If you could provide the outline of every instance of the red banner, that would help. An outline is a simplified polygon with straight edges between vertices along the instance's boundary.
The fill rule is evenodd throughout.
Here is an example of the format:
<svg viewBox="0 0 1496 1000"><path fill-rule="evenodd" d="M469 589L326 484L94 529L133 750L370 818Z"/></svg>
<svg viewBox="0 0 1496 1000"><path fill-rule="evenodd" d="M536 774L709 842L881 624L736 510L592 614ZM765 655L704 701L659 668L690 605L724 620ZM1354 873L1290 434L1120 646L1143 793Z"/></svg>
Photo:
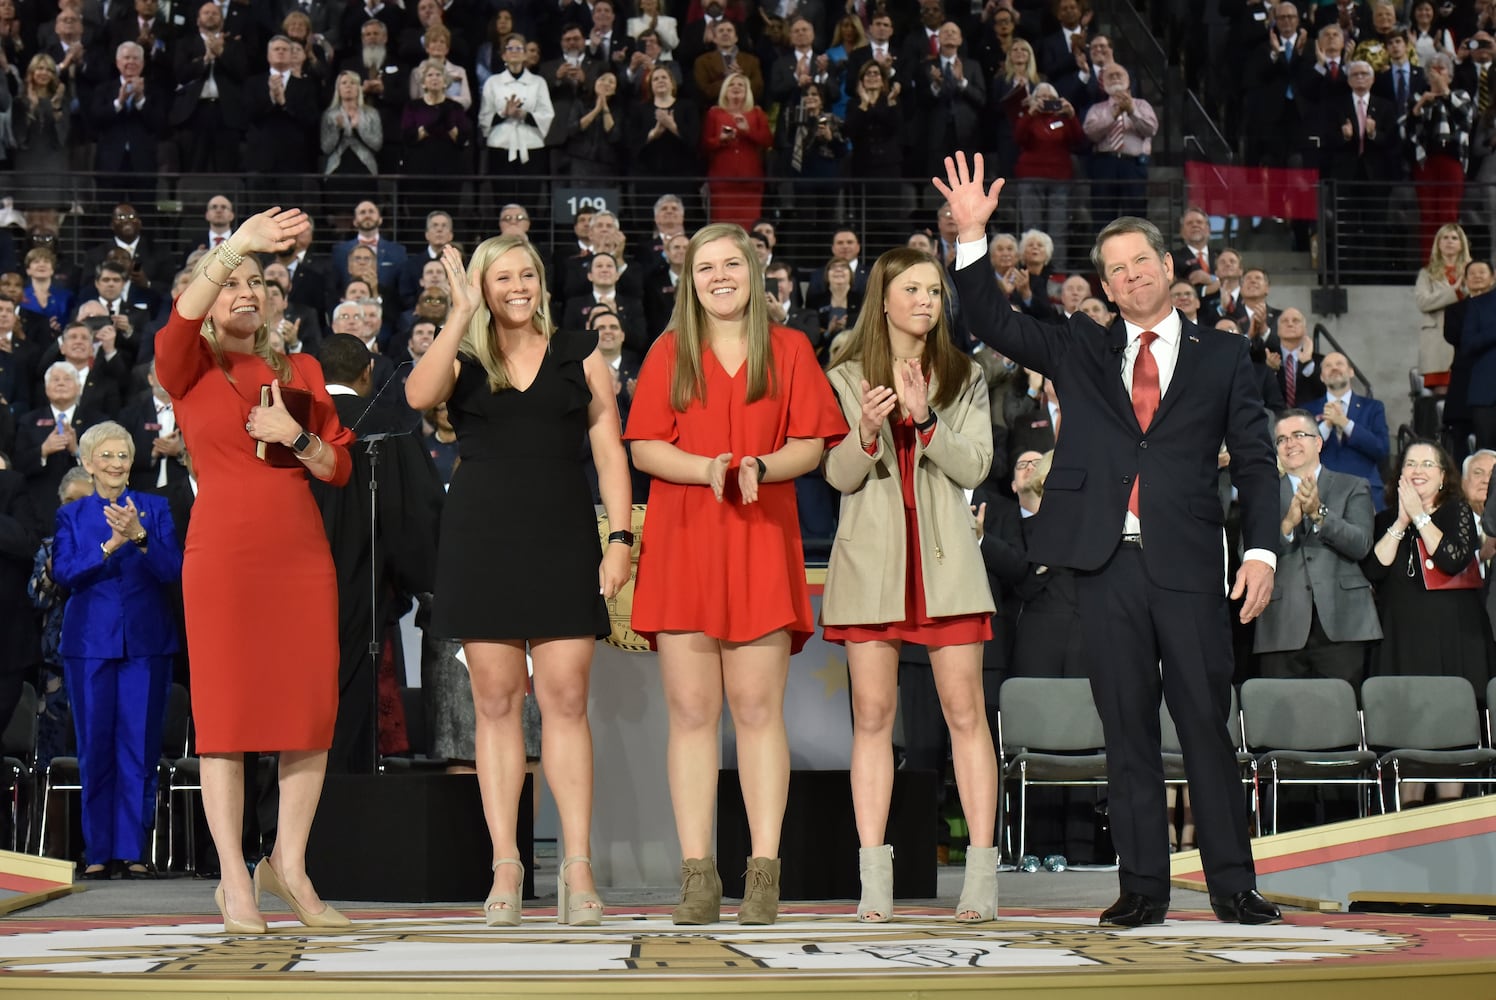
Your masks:
<svg viewBox="0 0 1496 1000"><path fill-rule="evenodd" d="M1185 178L1188 185L1188 203L1200 206L1208 215L1267 217L1314 220L1318 218L1318 171L1311 169L1230 166L1199 162L1188 162L1185 166Z"/></svg>

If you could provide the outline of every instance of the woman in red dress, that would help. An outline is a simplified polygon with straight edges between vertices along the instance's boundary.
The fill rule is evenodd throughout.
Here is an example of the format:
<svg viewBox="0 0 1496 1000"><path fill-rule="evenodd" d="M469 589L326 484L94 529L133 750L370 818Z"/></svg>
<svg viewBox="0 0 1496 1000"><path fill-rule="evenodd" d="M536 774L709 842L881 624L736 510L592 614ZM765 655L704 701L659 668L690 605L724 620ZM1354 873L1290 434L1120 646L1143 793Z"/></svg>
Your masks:
<svg viewBox="0 0 1496 1000"><path fill-rule="evenodd" d="M262 889L282 898L307 926L347 926L348 920L320 899L305 871L305 848L323 782L337 705L337 581L322 521L305 473L341 486L352 470L346 447L353 435L341 425L315 358L273 352L265 322L264 280L256 254L282 252L310 225L302 211L274 209L248 219L221 247L203 257L156 340L157 377L174 400L174 410L192 452L199 488L184 552L183 589L204 807L223 873L215 895L228 933L262 933L267 929L257 903ZM241 849L244 752L279 751L279 816L275 849L255 867L252 883ZM306 427L296 422L282 400L281 385L312 393L311 417ZM257 441L290 447L300 462L289 468L256 459ZM261 387L269 385L272 403L260 406Z"/></svg>
<svg viewBox="0 0 1496 1000"><path fill-rule="evenodd" d="M764 168L764 152L773 142L766 114L756 107L747 77L734 72L724 79L717 106L709 108L702 128L702 147L707 160L710 200L710 218L714 222L736 224L748 230L761 215Z"/></svg>
<svg viewBox="0 0 1496 1000"><path fill-rule="evenodd" d="M841 524L830 559L822 606L824 637L847 646L854 720L851 782L859 836L862 891L858 919L882 923L892 914L892 848L884 841L893 783L892 730L896 706L899 653L904 642L926 645L951 739L955 775L971 839L956 920L968 922L992 920L997 900L995 829L998 783L994 746L986 718L982 679L983 645L992 638L993 601L967 492L984 481L994 455L988 398L980 368L954 346L947 326L943 270L931 255L905 247L884 253L870 271L863 314L829 373L844 413L857 430L826 454L826 480L842 493Z"/></svg>
<svg viewBox="0 0 1496 1000"><path fill-rule="evenodd" d="M790 658L813 631L793 480L817 467L827 439L839 439L848 429L804 333L768 324L761 265L741 227L711 223L690 240L670 330L658 339L641 367L627 428L636 466L653 477L639 561L631 625L658 650L670 721L668 772L675 818L684 858L682 900L672 916L677 925L719 921L722 887L711 852L718 765L718 735L724 691L733 714L743 795L753 844L739 923L770 924L776 919L779 890L779 842L788 789L789 757L782 705Z"/></svg>

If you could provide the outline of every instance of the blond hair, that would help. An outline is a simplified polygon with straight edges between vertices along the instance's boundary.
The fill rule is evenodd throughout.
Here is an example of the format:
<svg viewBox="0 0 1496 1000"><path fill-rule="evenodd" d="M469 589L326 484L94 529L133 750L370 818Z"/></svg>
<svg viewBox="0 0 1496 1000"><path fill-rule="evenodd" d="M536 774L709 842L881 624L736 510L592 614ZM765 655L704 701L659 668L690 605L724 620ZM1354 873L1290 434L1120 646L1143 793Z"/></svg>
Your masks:
<svg viewBox="0 0 1496 1000"><path fill-rule="evenodd" d="M274 350L270 342L270 332L267 324L263 321L254 334L252 353L261 358L272 370L277 378L283 385L290 384L294 377L294 369L285 355ZM236 382L212 321L211 310L201 321L200 335L208 342L216 362L230 382ZM213 253L205 253L192 268L193 280L204 273L209 263L220 259ZM263 270L257 257L252 255L244 257L246 262L252 262L263 279Z"/></svg>
<svg viewBox="0 0 1496 1000"><path fill-rule="evenodd" d="M755 108L753 89L747 77L741 73L730 73L724 78L719 94L717 106L727 111L727 95L728 85L735 80L741 80L744 85L745 98L741 111L745 113Z"/></svg>
<svg viewBox="0 0 1496 1000"><path fill-rule="evenodd" d="M1462 279L1466 267L1472 258L1468 236L1458 223L1446 223L1438 229L1432 243L1429 261L1425 268L1431 277L1441 281L1444 277L1446 267L1454 267ZM1445 234L1451 232L1458 234L1461 246L1458 256L1452 260L1445 259L1440 248L1440 241Z"/></svg>
<svg viewBox="0 0 1496 1000"><path fill-rule="evenodd" d="M729 239L744 259L749 272L747 306L744 320L747 348L747 402L751 403L774 393L771 335L765 299L763 269L743 227L730 223L713 223L700 228L690 240L686 253L670 327L674 331L676 348L675 366L671 383L671 406L678 412L684 412L694 399L705 403L706 391L703 364L708 318L694 284L695 259L702 247L718 240Z"/></svg>
<svg viewBox="0 0 1496 1000"><path fill-rule="evenodd" d="M493 263L513 249L523 249L539 278L539 297L532 320L533 328L545 338L548 351L555 328L550 315L544 264L534 247L524 235L493 236L481 242L474 251L468 267L469 280L476 276L482 289L482 276ZM503 350L493 329L493 317L485 294L480 292L479 301L458 349L473 357L487 372L490 391L496 393L513 387L505 363Z"/></svg>
<svg viewBox="0 0 1496 1000"><path fill-rule="evenodd" d="M1032 45L1024 39L1016 38L1009 47L1009 57L1013 50L1021 47L1027 51L1029 56L1022 78L1028 81L1031 86L1040 82L1037 66L1037 59ZM1011 58L1005 60L1003 78L1011 81L1020 78L1014 73Z"/></svg>

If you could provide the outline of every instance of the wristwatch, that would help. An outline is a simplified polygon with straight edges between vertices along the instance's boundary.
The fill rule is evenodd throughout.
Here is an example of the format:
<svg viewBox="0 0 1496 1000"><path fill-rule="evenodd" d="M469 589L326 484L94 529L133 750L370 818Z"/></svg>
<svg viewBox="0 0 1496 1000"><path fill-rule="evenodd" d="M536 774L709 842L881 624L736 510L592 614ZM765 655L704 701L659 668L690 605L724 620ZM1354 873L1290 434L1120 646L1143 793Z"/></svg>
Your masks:
<svg viewBox="0 0 1496 1000"><path fill-rule="evenodd" d="M1316 512L1316 523L1322 523L1330 512L1328 506L1322 503L1318 508Z"/></svg>
<svg viewBox="0 0 1496 1000"><path fill-rule="evenodd" d="M143 527L135 536L131 538L131 542L138 547L145 547L148 537L147 531Z"/></svg>
<svg viewBox="0 0 1496 1000"><path fill-rule="evenodd" d="M618 530L610 533L607 537L608 543L619 542L632 547L635 541L635 536L631 531L623 530Z"/></svg>
<svg viewBox="0 0 1496 1000"><path fill-rule="evenodd" d="M1428 513L1423 513L1412 519L1412 524L1415 529L1421 531L1424 526L1431 522L1432 518Z"/></svg>
<svg viewBox="0 0 1496 1000"><path fill-rule="evenodd" d="M311 436L304 430L299 435L292 443L291 447L294 452L301 454L311 447L313 440Z"/></svg>

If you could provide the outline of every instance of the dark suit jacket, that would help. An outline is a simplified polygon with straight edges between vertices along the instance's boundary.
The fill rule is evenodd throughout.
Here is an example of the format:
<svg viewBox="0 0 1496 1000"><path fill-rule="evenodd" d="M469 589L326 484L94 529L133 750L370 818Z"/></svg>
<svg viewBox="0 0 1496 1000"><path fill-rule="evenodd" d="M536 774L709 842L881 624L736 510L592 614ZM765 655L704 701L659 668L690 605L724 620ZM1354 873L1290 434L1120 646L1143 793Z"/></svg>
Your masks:
<svg viewBox="0 0 1496 1000"><path fill-rule="evenodd" d="M181 127L190 120L196 108L211 65L212 76L218 91L220 110L224 124L228 129L243 130L248 124L243 88L248 71L247 54L241 46L226 44L220 57L210 64L205 61L206 49L201 33L191 31L175 42L175 74L177 85L168 120L173 127Z"/></svg>
<svg viewBox="0 0 1496 1000"><path fill-rule="evenodd" d="M1029 567L1022 537L1020 508L1014 500L1000 493L990 478L975 490L972 497L972 506L986 505L982 537L979 543L996 609L993 619L994 638L984 645L984 670L997 671L999 677L1004 675L1011 661L1013 626L1017 619L1019 603L1014 588L1021 583Z"/></svg>
<svg viewBox="0 0 1496 1000"><path fill-rule="evenodd" d="M397 289L402 268L408 257L406 249L392 239L381 236L376 247L379 283L382 288ZM348 282L347 263L349 254L359 241L354 238L333 245L330 255L333 279L342 282Z"/></svg>
<svg viewBox="0 0 1496 1000"><path fill-rule="evenodd" d="M18 470L0 470L0 673L21 673L34 667L41 660L37 617L27 594L27 583L31 574L34 558L42 536L39 518L31 500L26 478Z"/></svg>
<svg viewBox="0 0 1496 1000"><path fill-rule="evenodd" d="M1379 96L1373 91L1367 98L1367 115L1370 125L1367 136L1361 134L1353 96L1349 94L1338 95L1327 102L1323 116L1323 132L1321 137L1322 175L1341 180L1382 180L1395 178L1402 141L1398 125L1399 113L1391 99ZM1343 133L1343 126L1350 123L1352 135L1347 139Z"/></svg>
<svg viewBox="0 0 1496 1000"><path fill-rule="evenodd" d="M1378 400L1352 393L1348 416L1353 424L1352 433L1343 440L1333 431L1326 437L1321 454L1321 465L1331 470L1361 477L1368 481L1374 508L1379 512L1386 506L1381 468L1389 453L1389 437L1384 405ZM1318 418L1322 416L1327 397L1304 403L1302 407Z"/></svg>
<svg viewBox="0 0 1496 1000"><path fill-rule="evenodd" d="M660 331L650 332L642 302L637 298L616 294L614 307L624 331L624 341L626 348L641 355L647 352L653 338ZM560 324L562 330L577 331L585 329L587 318L596 303L591 292L567 299Z"/></svg>
<svg viewBox="0 0 1496 1000"><path fill-rule="evenodd" d="M1223 439L1231 454L1231 472L1241 500L1244 547L1277 551L1276 462L1246 345L1239 337L1197 327L1182 318L1177 360L1171 383L1147 432L1141 432L1120 373L1127 335L1122 319L1104 331L1084 315L1072 316L1065 325L1045 324L1011 310L984 258L954 273L973 331L995 350L1052 379L1064 404L1066 432L1058 441L1041 512L1030 520L1028 553L1031 561L1085 571L1102 567L1117 548L1134 476L1140 476L1141 528L1149 540L1142 551L1146 572L1162 587L1200 593L1220 593L1225 573L1217 458Z"/></svg>
<svg viewBox="0 0 1496 1000"><path fill-rule="evenodd" d="M1367 483L1361 478L1322 468L1316 481L1322 504L1330 509L1318 528L1304 518L1280 552L1271 601L1255 625L1253 652L1258 653L1302 650L1309 639L1312 611L1317 612L1326 636L1333 642L1376 640L1382 636L1370 584L1361 571L1360 562L1372 548L1374 513ZM1285 516L1293 495L1290 480L1284 475L1279 488L1279 516Z"/></svg>
<svg viewBox="0 0 1496 1000"><path fill-rule="evenodd" d="M59 509L53 551L53 576L70 594L64 615L59 651L65 657L114 658L171 654L178 650L178 634L171 610L168 586L180 579L182 556L165 497L132 491L126 494L133 500L149 538L144 549L125 544L105 560L99 547L112 533L103 515L104 498L89 496Z"/></svg>
<svg viewBox="0 0 1496 1000"><path fill-rule="evenodd" d="M96 142L95 170L106 173L124 170L127 159L131 173L154 174L157 169L157 145L166 123L167 109L166 92L147 83L145 101L116 109L113 102L119 95L118 78L104 78L95 89L88 109L90 122Z"/></svg>
<svg viewBox="0 0 1496 1000"><path fill-rule="evenodd" d="M318 173L317 155L320 113L314 84L308 79L289 77L285 90L285 104L277 105L270 98L268 72L249 77L244 83L244 98L247 121L245 164L250 173Z"/></svg>
<svg viewBox="0 0 1496 1000"><path fill-rule="evenodd" d="M1397 108L1395 98L1396 90L1393 72L1390 68L1377 74L1370 93L1391 100L1399 116L1406 113L1407 107ZM1407 98L1409 107L1419 95L1428 89L1427 77L1423 68L1418 66L1410 66L1408 73L1408 89ZM1458 82L1459 71L1466 63L1456 69L1455 82L1451 85L1457 90L1460 86Z"/></svg>
<svg viewBox="0 0 1496 1000"><path fill-rule="evenodd" d="M1488 293L1457 302L1444 310L1444 339L1455 347L1455 357L1451 366L1450 384L1443 414L1444 423L1468 419L1468 407L1496 407L1496 297Z"/></svg>
<svg viewBox="0 0 1496 1000"><path fill-rule="evenodd" d="M982 109L986 102L986 87L979 63L973 59L958 55L967 84L954 90L944 89L938 94L932 92L931 71L940 69L941 61L938 57L927 58L919 64L906 84L901 100L907 99L907 89L913 87L916 107L924 118L922 130L927 151L943 150L947 119L953 115L957 144L967 143L976 138Z"/></svg>
<svg viewBox="0 0 1496 1000"><path fill-rule="evenodd" d="M16 444L13 456L15 470L25 475L31 502L38 516L42 534L51 534L54 513L59 507L58 488L66 471L79 463L67 450L58 452L43 460L41 446L47 436L55 431L55 416L50 406L42 396L43 404L18 418L16 429ZM105 418L97 412L76 404L71 425L79 437L89 427Z"/></svg>
<svg viewBox="0 0 1496 1000"><path fill-rule="evenodd" d="M164 456L153 458L151 452L153 444L159 435L160 425L153 398L149 393L136 398L123 407L115 419L129 431L135 446L135 459L131 469L130 486L131 490L156 491L160 467L164 464L167 470L167 485L188 478L187 466L177 459Z"/></svg>
<svg viewBox="0 0 1496 1000"><path fill-rule="evenodd" d="M1320 372L1320 367L1323 362L1323 354L1314 353L1310 364L1296 370L1295 387L1295 405L1301 405L1306 401L1324 397L1325 391ZM1287 401L1287 391L1285 369L1286 365L1281 365L1277 370L1271 370L1281 399Z"/></svg>

